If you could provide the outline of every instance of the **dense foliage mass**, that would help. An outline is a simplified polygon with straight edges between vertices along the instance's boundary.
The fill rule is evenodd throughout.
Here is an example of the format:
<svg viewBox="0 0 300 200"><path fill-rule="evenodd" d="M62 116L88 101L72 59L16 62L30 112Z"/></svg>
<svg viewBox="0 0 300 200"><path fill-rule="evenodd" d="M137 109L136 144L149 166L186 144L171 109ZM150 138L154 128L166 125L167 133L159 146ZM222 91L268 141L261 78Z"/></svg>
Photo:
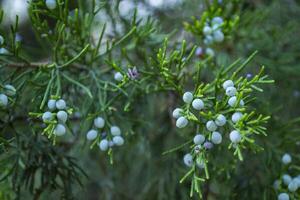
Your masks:
<svg viewBox="0 0 300 200"><path fill-rule="evenodd" d="M210 1L156 0L141 1L127 0L104 1L100 0L83 1L53 0L10 1L4 0L0 10L0 134L0 199L211 199L262 199L295 200L300 198L300 167L297 149L300 144L299 129L299 58L300 6L295 0L271 1L214 0Z"/></svg>

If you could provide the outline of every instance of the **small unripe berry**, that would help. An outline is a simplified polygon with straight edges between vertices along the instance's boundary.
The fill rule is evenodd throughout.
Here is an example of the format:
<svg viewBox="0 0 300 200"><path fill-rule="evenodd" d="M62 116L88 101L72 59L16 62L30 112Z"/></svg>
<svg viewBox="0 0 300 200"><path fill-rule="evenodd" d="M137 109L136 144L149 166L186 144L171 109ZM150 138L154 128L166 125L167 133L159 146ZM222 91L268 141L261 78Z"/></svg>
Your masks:
<svg viewBox="0 0 300 200"><path fill-rule="evenodd" d="M194 99L192 103L192 107L197 110L200 110L204 108L204 102L200 99Z"/></svg>
<svg viewBox="0 0 300 200"><path fill-rule="evenodd" d="M231 131L230 135L230 139L232 143L237 143L241 141L241 136L239 132L235 130Z"/></svg>
<svg viewBox="0 0 300 200"><path fill-rule="evenodd" d="M287 174L285 174L282 176L283 182L284 184L288 186L292 180L291 176Z"/></svg>
<svg viewBox="0 0 300 200"><path fill-rule="evenodd" d="M282 163L286 165L290 163L291 163L292 159L290 155L290 154L287 153L283 155L282 158Z"/></svg>
<svg viewBox="0 0 300 200"><path fill-rule="evenodd" d="M234 84L232 80L227 80L222 84L224 85L222 85L225 90L229 87L234 87Z"/></svg>
<svg viewBox="0 0 300 200"><path fill-rule="evenodd" d="M221 114L219 114L215 121L215 124L218 126L223 126L226 124L226 120L227 121L225 116Z"/></svg>
<svg viewBox="0 0 300 200"><path fill-rule="evenodd" d="M56 107L58 110L62 110L66 108L66 103L63 99L59 99L61 100L56 101Z"/></svg>
<svg viewBox="0 0 300 200"><path fill-rule="evenodd" d="M65 134L66 133L66 129L64 125L60 124L58 124L54 130L54 134L58 136L61 136Z"/></svg>
<svg viewBox="0 0 300 200"><path fill-rule="evenodd" d="M113 139L114 144L118 146L122 146L124 144L124 140L123 137L119 136L114 136Z"/></svg>
<svg viewBox="0 0 300 200"><path fill-rule="evenodd" d="M59 111L58 113L57 111L57 118L60 122L65 123L66 123L67 119L68 119L68 115L67 112L63 111Z"/></svg>
<svg viewBox="0 0 300 200"><path fill-rule="evenodd" d="M220 144L222 141L222 136L218 131L217 133L216 131L212 133L212 135L211 139L212 143L216 144Z"/></svg>
<svg viewBox="0 0 300 200"><path fill-rule="evenodd" d="M231 117L233 123L237 123L243 116L244 115L240 112L236 112L232 115L232 119Z"/></svg>
<svg viewBox="0 0 300 200"><path fill-rule="evenodd" d="M206 51L205 51L208 56L214 57L215 53L213 49L209 48L206 48Z"/></svg>
<svg viewBox="0 0 300 200"><path fill-rule="evenodd" d="M99 146L99 147L101 151L106 151L108 149L109 145L109 144L107 139L104 139L100 141Z"/></svg>
<svg viewBox="0 0 300 200"><path fill-rule="evenodd" d="M43 122L50 121L52 120L52 113L48 111L44 113L43 114L42 116Z"/></svg>
<svg viewBox="0 0 300 200"><path fill-rule="evenodd" d="M50 99L47 104L47 105L50 110L54 110L56 107L56 100L52 99Z"/></svg>
<svg viewBox="0 0 300 200"><path fill-rule="evenodd" d="M194 138L193 140L196 145L198 145L202 144L205 140L205 139L204 135L200 134L197 134Z"/></svg>
<svg viewBox="0 0 300 200"><path fill-rule="evenodd" d="M291 192L295 192L298 188L298 185L296 181L292 180L289 184L288 186L288 190Z"/></svg>
<svg viewBox="0 0 300 200"><path fill-rule="evenodd" d="M93 140L97 138L98 132L97 131L92 129L93 130L89 130L86 136L87 140Z"/></svg>
<svg viewBox="0 0 300 200"><path fill-rule="evenodd" d="M117 136L121 135L121 131L119 127L117 126L112 126L110 129L110 131L113 136Z"/></svg>
<svg viewBox="0 0 300 200"><path fill-rule="evenodd" d="M188 153L189 154L185 154L183 160L185 165L189 167L191 167L193 164L193 159L192 155Z"/></svg>
<svg viewBox="0 0 300 200"><path fill-rule="evenodd" d="M16 94L16 90L14 86L8 84L4 86L5 91L8 96L14 96Z"/></svg>
<svg viewBox="0 0 300 200"><path fill-rule="evenodd" d="M124 77L123 77L122 73L118 72L117 71L114 75L114 79L119 82L121 82L122 81Z"/></svg>
<svg viewBox="0 0 300 200"><path fill-rule="evenodd" d="M203 34L205 35L209 35L213 32L212 31L211 27L207 26L206 25L203 29Z"/></svg>
<svg viewBox="0 0 300 200"><path fill-rule="evenodd" d="M193 100L193 94L190 92L186 92L182 95L184 96L182 97L184 102L187 103L191 103Z"/></svg>
<svg viewBox="0 0 300 200"><path fill-rule="evenodd" d="M103 128L105 124L105 121L102 117L98 117L94 119L94 126L98 128Z"/></svg>
<svg viewBox="0 0 300 200"><path fill-rule="evenodd" d="M234 97L237 91L235 87L228 87L226 90L226 94L227 96L231 96L232 97L233 95Z"/></svg>
<svg viewBox="0 0 300 200"><path fill-rule="evenodd" d="M0 94L0 107L6 107L8 104L8 97L4 94Z"/></svg>
<svg viewBox="0 0 300 200"><path fill-rule="evenodd" d="M184 111L182 109L178 108L174 109L174 110L172 114L173 117L177 119L178 118L182 116L181 113Z"/></svg>
<svg viewBox="0 0 300 200"><path fill-rule="evenodd" d="M222 42L224 39L224 35L222 31L218 30L214 32L213 37L214 41L220 43L218 42Z"/></svg>
<svg viewBox="0 0 300 200"><path fill-rule="evenodd" d="M215 122L211 120L207 122L206 125L207 130L211 131L215 131L217 129L217 125L214 123Z"/></svg>
<svg viewBox="0 0 300 200"><path fill-rule="evenodd" d="M183 128L187 126L188 122L188 120L184 117L179 117L176 121L176 126L179 128Z"/></svg>
<svg viewBox="0 0 300 200"><path fill-rule="evenodd" d="M46 4L47 8L51 10L55 9L57 5L56 4L56 0L46 0Z"/></svg>
<svg viewBox="0 0 300 200"><path fill-rule="evenodd" d="M289 195L286 193L280 193L278 196L278 200L289 200Z"/></svg>

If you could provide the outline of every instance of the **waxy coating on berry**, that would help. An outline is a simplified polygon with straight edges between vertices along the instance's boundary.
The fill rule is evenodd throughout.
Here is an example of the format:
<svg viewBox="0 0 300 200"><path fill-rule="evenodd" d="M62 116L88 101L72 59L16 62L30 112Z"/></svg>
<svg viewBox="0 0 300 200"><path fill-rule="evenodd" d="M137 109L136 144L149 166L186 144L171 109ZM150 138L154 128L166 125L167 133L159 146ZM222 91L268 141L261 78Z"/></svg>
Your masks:
<svg viewBox="0 0 300 200"><path fill-rule="evenodd" d="M192 107L197 110L200 110L204 108L204 102L200 99L196 98L198 99L194 99L192 102Z"/></svg>
<svg viewBox="0 0 300 200"><path fill-rule="evenodd" d="M208 150L213 148L213 143L207 141L207 143L206 141L203 145L204 148Z"/></svg>
<svg viewBox="0 0 300 200"><path fill-rule="evenodd" d="M221 25L223 23L223 19L221 17L217 16L212 19L212 24L216 24Z"/></svg>
<svg viewBox="0 0 300 200"><path fill-rule="evenodd" d="M172 116L177 119L178 118L182 116L182 114L183 110L181 108L177 108L173 110L175 111L172 112Z"/></svg>
<svg viewBox="0 0 300 200"><path fill-rule="evenodd" d="M286 193L280 193L278 196L278 200L289 200L290 199L288 194Z"/></svg>
<svg viewBox="0 0 300 200"><path fill-rule="evenodd" d="M237 143L241 141L241 136L239 132L235 130L233 130L232 132L231 130L230 136L229 134L231 142L233 143Z"/></svg>
<svg viewBox="0 0 300 200"><path fill-rule="evenodd" d="M194 136L193 141L196 145L198 145L202 144L205 140L205 136L201 134L196 134L198 135Z"/></svg>
<svg viewBox="0 0 300 200"><path fill-rule="evenodd" d="M216 144L220 144L222 141L222 136L218 131L217 133L216 131L212 133L211 139L212 143Z"/></svg>
<svg viewBox="0 0 300 200"><path fill-rule="evenodd" d="M61 100L56 101L56 107L59 111L60 110L66 109L66 103L63 99L59 99Z"/></svg>
<svg viewBox="0 0 300 200"><path fill-rule="evenodd" d="M214 41L219 43L220 42L224 41L224 35L222 31L218 30L214 32L213 35L213 39Z"/></svg>
<svg viewBox="0 0 300 200"><path fill-rule="evenodd" d="M104 139L100 141L99 146L100 150L102 151L106 151L108 149L109 145L109 143L107 139Z"/></svg>
<svg viewBox="0 0 300 200"><path fill-rule="evenodd" d="M214 121L211 120L207 122L206 125L207 130L212 132L216 130L217 128L217 126Z"/></svg>
<svg viewBox="0 0 300 200"><path fill-rule="evenodd" d="M235 96L233 96L229 98L228 103L229 106L234 107L235 106L237 101L237 97ZM241 99L239 103L240 106L244 106L244 101Z"/></svg>
<svg viewBox="0 0 300 200"><path fill-rule="evenodd" d="M121 135L121 131L119 127L117 126L112 126L110 129L110 131L113 136L117 136Z"/></svg>
<svg viewBox="0 0 300 200"><path fill-rule="evenodd" d="M15 87L9 84L8 84L4 86L5 92L8 96L14 96L16 94L16 90Z"/></svg>
<svg viewBox="0 0 300 200"><path fill-rule="evenodd" d="M282 157L282 163L286 165L290 163L291 163L292 159L290 155L291 154L285 153Z"/></svg>
<svg viewBox="0 0 300 200"><path fill-rule="evenodd" d="M58 121L63 122L61 123L66 123L66 122L68 118L68 116L67 112L63 111L59 111L58 113L57 111L57 117Z"/></svg>
<svg viewBox="0 0 300 200"><path fill-rule="evenodd" d="M192 155L188 153L189 154L185 154L183 160L185 165L189 167L191 167L193 164L193 159Z"/></svg>
<svg viewBox="0 0 300 200"><path fill-rule="evenodd" d="M124 140L123 137L119 136L114 136L113 139L114 144L118 146L122 146L124 144Z"/></svg>
<svg viewBox="0 0 300 200"><path fill-rule="evenodd" d="M296 181L292 180L289 184L288 186L288 190L291 192L295 192L298 188L298 183Z"/></svg>
<svg viewBox="0 0 300 200"><path fill-rule="evenodd" d="M182 97L184 102L187 103L191 103L193 100L193 94L190 92L186 92L182 95L184 96Z"/></svg>
<svg viewBox="0 0 300 200"><path fill-rule="evenodd" d="M123 80L124 76L121 74L123 73L117 72L114 74L114 79L119 82L121 82Z"/></svg>
<svg viewBox="0 0 300 200"><path fill-rule="evenodd" d="M93 130L89 130L86 136L87 140L93 140L97 138L98 132L97 131L92 129Z"/></svg>
<svg viewBox="0 0 300 200"><path fill-rule="evenodd" d="M213 49L209 48L208 49L207 47L205 51L208 56L213 57L214 57L215 53Z"/></svg>
<svg viewBox="0 0 300 200"><path fill-rule="evenodd" d="M43 122L51 121L52 119L52 113L48 111L44 113L43 112L42 118Z"/></svg>
<svg viewBox="0 0 300 200"><path fill-rule="evenodd" d="M236 96L234 95L238 92L237 91L235 87L228 87L226 90L226 95L228 96L232 96L230 97L234 96Z"/></svg>
<svg viewBox="0 0 300 200"><path fill-rule="evenodd" d="M240 112L236 112L232 115L232 119L231 117L233 123L237 123L243 116L244 115Z"/></svg>
<svg viewBox="0 0 300 200"><path fill-rule="evenodd" d="M46 0L46 2L45 2L48 9L52 10L56 8L57 4L56 5L56 0Z"/></svg>
<svg viewBox="0 0 300 200"><path fill-rule="evenodd" d="M50 110L54 110L56 107L56 100L52 99L50 99L47 104L47 105Z"/></svg>
<svg viewBox="0 0 300 200"><path fill-rule="evenodd" d="M223 85L224 90L225 90L229 87L234 87L234 84L232 80L227 80L223 83L222 87Z"/></svg>
<svg viewBox="0 0 300 200"><path fill-rule="evenodd" d="M224 126L226 124L226 120L227 121L225 116L221 114L219 114L217 118L215 120L215 124L218 126Z"/></svg>
<svg viewBox="0 0 300 200"><path fill-rule="evenodd" d="M284 174L282 177L283 183L288 186L292 180L291 176L287 174Z"/></svg>
<svg viewBox="0 0 300 200"><path fill-rule="evenodd" d="M54 130L54 134L58 136L61 136L65 134L66 133L66 129L64 125L60 124L58 124Z"/></svg>
<svg viewBox="0 0 300 200"><path fill-rule="evenodd" d="M8 97L4 94L0 94L0 107L6 107L8 104Z"/></svg>
<svg viewBox="0 0 300 200"><path fill-rule="evenodd" d="M105 121L102 117L98 117L94 119L94 126L98 128L103 128L105 124Z"/></svg>
<svg viewBox="0 0 300 200"><path fill-rule="evenodd" d="M206 25L203 29L203 34L205 35L209 35L213 32L212 31L211 27L207 26Z"/></svg>
<svg viewBox="0 0 300 200"><path fill-rule="evenodd" d="M176 121L176 126L179 128L183 128L187 126L188 122L188 120L184 117L179 117Z"/></svg>

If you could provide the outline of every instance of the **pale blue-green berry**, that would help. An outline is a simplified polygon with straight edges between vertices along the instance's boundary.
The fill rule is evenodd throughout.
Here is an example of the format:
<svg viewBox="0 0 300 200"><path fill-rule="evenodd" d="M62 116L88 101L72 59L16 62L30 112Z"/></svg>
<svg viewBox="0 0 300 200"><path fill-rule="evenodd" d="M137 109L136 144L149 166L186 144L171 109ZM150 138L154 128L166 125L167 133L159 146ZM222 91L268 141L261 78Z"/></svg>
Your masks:
<svg viewBox="0 0 300 200"><path fill-rule="evenodd" d="M197 159L196 162L197 167L201 169L204 169L205 167L204 161L200 159Z"/></svg>
<svg viewBox="0 0 300 200"><path fill-rule="evenodd" d="M232 80L227 80L223 83L222 87L223 85L224 90L225 90L229 87L234 87L234 84Z"/></svg>
<svg viewBox="0 0 300 200"><path fill-rule="evenodd" d="M278 196L278 200L289 200L289 195L286 193L280 193Z"/></svg>
<svg viewBox="0 0 300 200"><path fill-rule="evenodd" d="M222 31L220 30L216 30L213 34L213 40L216 42L222 42L224 39L224 35Z"/></svg>
<svg viewBox="0 0 300 200"><path fill-rule="evenodd" d="M180 114L184 111L180 108L176 108L176 110L175 108L172 114L173 117L177 119L178 118L182 116L182 114Z"/></svg>
<svg viewBox="0 0 300 200"><path fill-rule="evenodd" d="M224 126L226 124L226 120L227 121L225 116L221 114L219 114L216 119L215 122L216 125L219 126Z"/></svg>
<svg viewBox="0 0 300 200"><path fill-rule="evenodd" d="M288 186L288 190L291 192L295 192L298 188L298 185L296 181L292 180L289 184Z"/></svg>
<svg viewBox="0 0 300 200"><path fill-rule="evenodd" d="M52 120L52 113L48 111L44 113L43 114L42 116L43 122L50 121Z"/></svg>
<svg viewBox="0 0 300 200"><path fill-rule="evenodd" d="M8 97L4 94L0 94L0 107L6 107L8 104Z"/></svg>
<svg viewBox="0 0 300 200"><path fill-rule="evenodd" d="M3 45L4 43L4 39L2 35L0 35L0 45Z"/></svg>
<svg viewBox="0 0 300 200"><path fill-rule="evenodd" d="M217 16L218 17L214 17L211 22L212 24L216 24L221 25L223 23L223 19L221 17Z"/></svg>
<svg viewBox="0 0 300 200"><path fill-rule="evenodd" d="M47 105L50 110L54 110L56 107L56 100L52 99L50 99L47 104Z"/></svg>
<svg viewBox="0 0 300 200"><path fill-rule="evenodd" d="M214 42L214 38L210 35L207 35L204 40L204 44L209 45L210 45Z"/></svg>
<svg viewBox="0 0 300 200"><path fill-rule="evenodd" d="M121 82L122 81L124 77L123 77L122 73L118 72L117 71L114 75L114 79L119 82Z"/></svg>
<svg viewBox="0 0 300 200"><path fill-rule="evenodd" d="M287 174L284 174L282 177L283 183L288 186L292 180L291 176Z"/></svg>
<svg viewBox="0 0 300 200"><path fill-rule="evenodd" d="M94 126L98 128L103 128L105 124L105 121L102 117L98 117L94 119Z"/></svg>
<svg viewBox="0 0 300 200"><path fill-rule="evenodd" d="M219 24L215 24L213 25L212 26L212 31L214 32L218 30L218 29L222 29L221 28Z"/></svg>
<svg viewBox="0 0 300 200"><path fill-rule="evenodd" d="M222 141L222 135L218 132L214 131L212 134L211 139L212 143L216 144L220 144Z"/></svg>
<svg viewBox="0 0 300 200"><path fill-rule="evenodd" d="M194 99L192 103L192 107L197 110L200 110L204 108L204 102L200 99L196 98L198 99Z"/></svg>
<svg viewBox="0 0 300 200"><path fill-rule="evenodd" d="M59 111L58 113L57 111L57 117L58 121L63 122L61 123L66 123L66 122L68 118L68 116L67 112L63 111Z"/></svg>
<svg viewBox="0 0 300 200"><path fill-rule="evenodd" d="M61 136L65 134L66 133L66 129L64 125L60 124L58 124L54 130L54 134L58 136Z"/></svg>
<svg viewBox="0 0 300 200"><path fill-rule="evenodd" d="M113 136L117 136L121 135L121 131L119 127L117 126L111 126L110 131Z"/></svg>
<svg viewBox="0 0 300 200"><path fill-rule="evenodd" d="M229 98L228 103L229 106L234 107L237 101L237 97L235 96L233 96ZM239 103L241 105L239 106L244 106L244 101L241 99Z"/></svg>
<svg viewBox="0 0 300 200"><path fill-rule="evenodd" d="M297 184L299 189L300 185L300 177L299 176L295 178L293 178L293 182L294 180Z"/></svg>
<svg viewBox="0 0 300 200"><path fill-rule="evenodd" d="M93 130L89 130L86 136L87 140L93 140L97 138L98 132L96 130L92 129Z"/></svg>
<svg viewBox="0 0 300 200"><path fill-rule="evenodd" d="M217 128L217 126L214 121L211 120L207 122L206 125L207 130L212 132L216 130Z"/></svg>
<svg viewBox="0 0 300 200"><path fill-rule="evenodd" d="M226 90L226 94L227 96L231 96L232 97L233 95L234 97L237 91L235 87L228 87Z"/></svg>
<svg viewBox="0 0 300 200"><path fill-rule="evenodd" d="M0 48L0 54L6 55L10 53L9 52L6 48L1 47L3 48Z"/></svg>
<svg viewBox="0 0 300 200"><path fill-rule="evenodd" d="M100 141L99 146L100 150L102 151L106 151L108 149L109 145L109 143L107 139L104 139Z"/></svg>
<svg viewBox="0 0 300 200"><path fill-rule="evenodd" d="M196 145L198 145L202 144L205 140L205 136L201 134L196 134L198 135L194 136L193 140Z"/></svg>
<svg viewBox="0 0 300 200"><path fill-rule="evenodd" d="M235 112L232 116L231 118L233 123L237 123L243 116L244 115L240 112Z"/></svg>
<svg viewBox="0 0 300 200"><path fill-rule="evenodd" d="M4 86L5 92L8 96L14 96L16 94L16 90L14 86L8 84Z"/></svg>
<svg viewBox="0 0 300 200"><path fill-rule="evenodd" d="M193 94L190 92L186 92L184 93L182 98L185 103L191 103L193 100Z"/></svg>
<svg viewBox="0 0 300 200"><path fill-rule="evenodd" d="M60 110L66 109L66 103L63 99L59 99L61 100L56 101L56 107L59 111Z"/></svg>
<svg viewBox="0 0 300 200"><path fill-rule="evenodd" d="M118 146L122 146L124 144L124 140L123 137L119 136L114 136L113 139L114 144Z"/></svg>
<svg viewBox="0 0 300 200"><path fill-rule="evenodd" d="M290 163L291 163L292 159L290 155L291 154L285 153L282 157L282 163L286 165Z"/></svg>
<svg viewBox="0 0 300 200"><path fill-rule="evenodd" d="M274 189L278 190L280 186L280 180L275 180L277 181L274 181L273 185Z"/></svg>
<svg viewBox="0 0 300 200"><path fill-rule="evenodd" d="M183 116L179 117L176 121L176 126L179 128L183 128L187 126L188 122L188 120L184 117Z"/></svg>
<svg viewBox="0 0 300 200"><path fill-rule="evenodd" d="M192 155L188 153L189 154L185 154L183 160L185 165L189 167L191 167L193 164L193 159Z"/></svg>
<svg viewBox="0 0 300 200"><path fill-rule="evenodd" d="M52 10L56 8L57 4L56 5L56 0L46 0L46 5L48 9Z"/></svg>
<svg viewBox="0 0 300 200"><path fill-rule="evenodd" d="M241 140L241 136L239 132L235 130L233 130L232 132L231 130L230 136L229 134L231 142L234 143L239 143Z"/></svg>
<svg viewBox="0 0 300 200"><path fill-rule="evenodd" d="M213 32L212 31L211 27L207 26L204 26L203 30L203 34L205 35L209 35Z"/></svg>
<svg viewBox="0 0 300 200"><path fill-rule="evenodd" d="M115 145L113 141L109 140L111 141L108 141L108 143L109 147L113 147Z"/></svg>
<svg viewBox="0 0 300 200"><path fill-rule="evenodd" d="M215 54L214 50L210 48L206 48L205 53L209 56L214 57Z"/></svg>

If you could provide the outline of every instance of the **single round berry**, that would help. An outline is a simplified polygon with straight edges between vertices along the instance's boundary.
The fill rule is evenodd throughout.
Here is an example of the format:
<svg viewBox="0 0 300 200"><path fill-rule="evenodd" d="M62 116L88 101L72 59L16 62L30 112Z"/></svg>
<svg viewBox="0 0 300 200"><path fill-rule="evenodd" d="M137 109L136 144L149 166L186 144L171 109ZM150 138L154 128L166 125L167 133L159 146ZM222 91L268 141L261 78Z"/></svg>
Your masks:
<svg viewBox="0 0 300 200"><path fill-rule="evenodd" d="M109 145L109 143L107 139L104 139L100 141L99 146L100 150L102 151L106 151L108 149Z"/></svg>
<svg viewBox="0 0 300 200"><path fill-rule="evenodd" d="M94 126L98 128L103 128L105 124L105 121L102 117L98 117L94 119Z"/></svg>
<svg viewBox="0 0 300 200"><path fill-rule="evenodd" d="M223 83L222 87L223 85L224 90L225 90L229 87L234 87L234 84L232 80L227 80Z"/></svg>
<svg viewBox="0 0 300 200"><path fill-rule="evenodd" d="M221 25L223 23L223 19L221 17L217 16L218 17L214 17L212 20L212 24L216 24Z"/></svg>
<svg viewBox="0 0 300 200"><path fill-rule="evenodd" d="M212 31L211 27L207 26L204 26L203 30L203 34L205 35L209 35L213 32Z"/></svg>
<svg viewBox="0 0 300 200"><path fill-rule="evenodd" d="M192 107L197 110L200 110L204 108L204 102L200 99L194 99L192 103Z"/></svg>
<svg viewBox="0 0 300 200"><path fill-rule="evenodd" d="M195 55L199 57L203 55L203 49L201 47L197 47L196 52L195 50Z"/></svg>
<svg viewBox="0 0 300 200"><path fill-rule="evenodd" d="M228 87L226 90L226 95L232 97L233 95L234 97L237 91L235 87Z"/></svg>
<svg viewBox="0 0 300 200"><path fill-rule="evenodd" d="M110 131L113 136L117 136L121 135L121 131L119 127L117 126L111 126Z"/></svg>
<svg viewBox="0 0 300 200"><path fill-rule="evenodd" d="M207 130L212 132L216 130L217 128L217 126L214 121L211 120L207 122L206 125Z"/></svg>
<svg viewBox="0 0 300 200"><path fill-rule="evenodd" d="M66 103L63 99L59 99L61 100L56 101L56 107L58 110L62 110L66 108Z"/></svg>
<svg viewBox="0 0 300 200"><path fill-rule="evenodd" d="M214 57L215 53L213 49L210 48L206 48L206 51L205 51L208 56L213 57Z"/></svg>
<svg viewBox="0 0 300 200"><path fill-rule="evenodd" d="M5 92L8 96L14 96L16 94L16 90L14 86L8 84L4 86Z"/></svg>
<svg viewBox="0 0 300 200"><path fill-rule="evenodd" d="M185 154L183 160L185 165L189 167L191 167L193 164L193 159L192 155L188 153L189 154Z"/></svg>
<svg viewBox="0 0 300 200"><path fill-rule="evenodd" d="M292 159L290 155L291 154L285 153L282 157L282 163L286 165L290 163L291 163Z"/></svg>
<svg viewBox="0 0 300 200"><path fill-rule="evenodd" d="M57 117L58 121L63 122L61 123L66 123L66 122L68 118L68 116L67 112L63 111L58 111L57 113Z"/></svg>
<svg viewBox="0 0 300 200"><path fill-rule="evenodd" d="M212 143L216 144L220 144L222 141L222 136L218 131L217 133L216 131L212 133L211 139Z"/></svg>
<svg viewBox="0 0 300 200"><path fill-rule="evenodd" d="M199 159L197 159L196 162L197 167L201 169L204 169L205 167L204 161Z"/></svg>
<svg viewBox="0 0 300 200"><path fill-rule="evenodd" d="M8 104L8 97L4 94L0 94L0 107L6 107Z"/></svg>
<svg viewBox="0 0 300 200"><path fill-rule="evenodd" d="M274 181L273 185L274 189L278 190L280 186L280 180L275 180L277 181Z"/></svg>
<svg viewBox="0 0 300 200"><path fill-rule="evenodd" d="M52 119L52 113L48 111L44 113L43 114L42 116L43 122L51 121Z"/></svg>
<svg viewBox="0 0 300 200"><path fill-rule="evenodd" d="M278 196L278 200L289 200L289 195L286 193L280 193Z"/></svg>
<svg viewBox="0 0 300 200"><path fill-rule="evenodd" d="M233 123L237 123L243 116L244 115L240 112L236 112L232 115L232 119L231 117Z"/></svg>
<svg viewBox="0 0 300 200"><path fill-rule="evenodd" d="M295 192L298 188L298 183L296 181L292 180L289 184L288 186L288 190L291 192Z"/></svg>
<svg viewBox="0 0 300 200"><path fill-rule="evenodd" d="M287 174L284 174L282 177L283 183L288 186L292 180L291 176Z"/></svg>
<svg viewBox="0 0 300 200"><path fill-rule="evenodd" d="M113 141L108 141L108 145L109 147L113 147L115 145Z"/></svg>
<svg viewBox="0 0 300 200"><path fill-rule="evenodd" d="M196 145L198 145L202 144L205 140L205 136L201 134L196 134L198 135L194 136L193 140Z"/></svg>
<svg viewBox="0 0 300 200"><path fill-rule="evenodd" d="M50 110L54 110L56 107L56 100L52 99L50 99L47 104L47 105Z"/></svg>
<svg viewBox="0 0 300 200"><path fill-rule="evenodd" d="M222 31L220 30L218 30L214 32L213 36L213 40L216 42L218 42L218 43L223 41L224 39L224 35Z"/></svg>
<svg viewBox="0 0 300 200"><path fill-rule="evenodd" d="M213 143L209 142L205 142L203 145L204 148L208 150L213 148Z"/></svg>
<svg viewBox="0 0 300 200"><path fill-rule="evenodd" d="M214 38L210 35L207 35L203 41L205 43L203 44L210 45L214 42Z"/></svg>
<svg viewBox="0 0 300 200"><path fill-rule="evenodd" d="M124 140L123 137L119 136L114 136L113 139L114 144L118 146L122 146L124 144Z"/></svg>
<svg viewBox="0 0 300 200"><path fill-rule="evenodd" d="M46 0L46 4L47 8L51 10L55 9L57 5L56 4L56 0Z"/></svg>
<svg viewBox="0 0 300 200"><path fill-rule="evenodd" d="M191 103L193 100L193 94L190 92L185 92L183 95L183 101L186 103Z"/></svg>
<svg viewBox="0 0 300 200"><path fill-rule="evenodd" d="M89 130L86 136L87 140L93 140L97 138L98 132L96 130L92 129L93 130Z"/></svg>
<svg viewBox="0 0 300 200"><path fill-rule="evenodd" d="M60 124L58 124L54 130L54 134L58 136L61 136L65 134L66 133L66 129L64 125Z"/></svg>
<svg viewBox="0 0 300 200"><path fill-rule="evenodd" d="M0 35L0 45L3 45L4 43L4 39L2 35Z"/></svg>
<svg viewBox="0 0 300 200"><path fill-rule="evenodd" d="M117 71L114 75L114 79L119 82L121 82L122 81L124 77L123 77L122 73L118 72Z"/></svg>
<svg viewBox="0 0 300 200"><path fill-rule="evenodd" d="M178 118L182 116L182 114L180 114L184 111L180 108L176 108L176 110L175 108L172 114L173 117L177 119Z"/></svg>
<svg viewBox="0 0 300 200"><path fill-rule="evenodd" d="M218 126L223 126L226 124L226 120L227 121L225 116L221 114L219 114L215 121L215 124Z"/></svg>
<svg viewBox="0 0 300 200"><path fill-rule="evenodd" d="M176 121L176 126L179 128L183 128L187 126L188 122L188 121L185 117L181 116L183 117L179 117Z"/></svg>
<svg viewBox="0 0 300 200"><path fill-rule="evenodd" d="M237 143L241 141L241 136L239 132L235 130L231 131L230 135L230 139L232 143Z"/></svg>

